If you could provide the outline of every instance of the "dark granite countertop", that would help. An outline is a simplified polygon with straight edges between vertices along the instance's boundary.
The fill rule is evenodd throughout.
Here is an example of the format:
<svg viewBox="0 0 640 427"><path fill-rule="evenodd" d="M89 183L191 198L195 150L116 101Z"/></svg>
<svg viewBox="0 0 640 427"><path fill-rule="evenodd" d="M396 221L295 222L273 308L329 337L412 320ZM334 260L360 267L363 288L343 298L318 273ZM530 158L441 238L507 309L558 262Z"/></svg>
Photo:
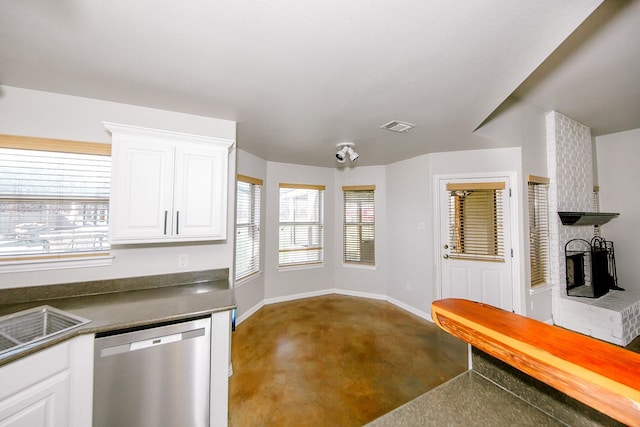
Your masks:
<svg viewBox="0 0 640 427"><path fill-rule="evenodd" d="M472 347L472 369L431 390L400 407L367 424L367 427L432 426L557 426L590 427L597 426L618 427L622 424L544 383L493 357Z"/></svg>
<svg viewBox="0 0 640 427"><path fill-rule="evenodd" d="M192 273L184 273L136 278L128 278L105 281L0 290L0 316L44 305L50 306L90 320L88 324L80 326L68 332L20 348L0 355L0 366L11 362L81 334L91 334L149 325L170 321L175 321L209 315L216 312L232 310L236 307L233 291L229 286L228 271L226 276L218 270Z"/></svg>
<svg viewBox="0 0 640 427"><path fill-rule="evenodd" d="M535 426L565 426L568 425L550 416L511 393L472 371L468 371L368 424L367 427L431 426L498 426L502 425Z"/></svg>

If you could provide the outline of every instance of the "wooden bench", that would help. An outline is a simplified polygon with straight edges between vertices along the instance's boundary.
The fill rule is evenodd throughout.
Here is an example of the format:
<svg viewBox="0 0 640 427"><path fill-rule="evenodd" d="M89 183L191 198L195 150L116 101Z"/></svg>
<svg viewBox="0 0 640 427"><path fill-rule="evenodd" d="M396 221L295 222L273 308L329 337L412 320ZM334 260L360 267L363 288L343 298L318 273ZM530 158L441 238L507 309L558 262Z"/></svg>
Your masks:
<svg viewBox="0 0 640 427"><path fill-rule="evenodd" d="M640 355L611 344L558 327L547 324L484 304L461 299L443 299L432 303L432 319L444 330L477 348L613 418L628 425L640 426Z"/></svg>

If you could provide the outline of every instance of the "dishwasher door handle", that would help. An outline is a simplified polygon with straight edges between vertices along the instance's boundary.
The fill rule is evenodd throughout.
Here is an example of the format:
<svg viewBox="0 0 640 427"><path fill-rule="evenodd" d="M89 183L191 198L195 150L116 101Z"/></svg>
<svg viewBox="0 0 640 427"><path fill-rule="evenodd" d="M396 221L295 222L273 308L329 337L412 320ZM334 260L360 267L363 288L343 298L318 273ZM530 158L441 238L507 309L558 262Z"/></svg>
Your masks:
<svg viewBox="0 0 640 427"><path fill-rule="evenodd" d="M156 337L151 339L143 340L130 343L129 351L133 351L150 347L162 345L183 340L182 339L182 333L178 333L160 337Z"/></svg>
<svg viewBox="0 0 640 427"><path fill-rule="evenodd" d="M187 329L180 332L170 333L140 340L136 340L134 336L130 337L131 341L120 339L121 335L117 335L105 337L97 338L95 349L101 358L143 349L162 345L180 341L186 341L207 335L206 328L202 327L195 329ZM132 334L138 334L136 331ZM164 331L167 332L174 332L172 331ZM141 338L139 335L137 338Z"/></svg>
<svg viewBox="0 0 640 427"><path fill-rule="evenodd" d="M107 346L100 349L100 357L107 357L142 349L161 345L179 341L183 339L182 333L178 333L159 337L156 337L149 339L125 343L113 346Z"/></svg>

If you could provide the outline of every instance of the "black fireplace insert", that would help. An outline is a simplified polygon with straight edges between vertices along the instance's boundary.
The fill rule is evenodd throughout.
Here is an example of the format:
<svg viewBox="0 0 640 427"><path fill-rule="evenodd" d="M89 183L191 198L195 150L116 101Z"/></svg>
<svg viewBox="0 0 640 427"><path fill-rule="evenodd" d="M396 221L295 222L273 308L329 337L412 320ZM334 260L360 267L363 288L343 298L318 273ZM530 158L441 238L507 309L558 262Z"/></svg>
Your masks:
<svg viewBox="0 0 640 427"><path fill-rule="evenodd" d="M616 271L614 247L613 242L607 241L599 236L595 236L590 242L584 239L573 239L567 242L565 246L566 276L566 285L567 295L572 296L595 298L603 296L610 290L625 290L618 286Z"/></svg>

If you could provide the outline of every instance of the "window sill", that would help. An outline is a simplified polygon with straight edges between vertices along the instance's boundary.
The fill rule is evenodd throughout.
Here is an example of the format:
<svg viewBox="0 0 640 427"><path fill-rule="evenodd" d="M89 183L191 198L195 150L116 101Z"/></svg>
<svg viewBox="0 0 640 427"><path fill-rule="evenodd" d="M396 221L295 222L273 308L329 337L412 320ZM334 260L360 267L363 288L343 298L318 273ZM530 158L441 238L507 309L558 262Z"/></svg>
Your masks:
<svg viewBox="0 0 640 427"><path fill-rule="evenodd" d="M234 287L239 287L249 282L258 277L262 274L262 271L258 271L253 273L235 281L234 283Z"/></svg>
<svg viewBox="0 0 640 427"><path fill-rule="evenodd" d="M553 288L553 284L547 283L543 283L545 284L539 284L529 288L529 295L535 295L549 290Z"/></svg>
<svg viewBox="0 0 640 427"><path fill-rule="evenodd" d="M368 270L377 270L377 265L370 265L351 263L342 263L342 267L345 268L350 268Z"/></svg>
<svg viewBox="0 0 640 427"><path fill-rule="evenodd" d="M280 267L278 267L278 271L281 272L303 270L320 268L324 268L325 264L324 262L322 263L307 264L299 265Z"/></svg>
<svg viewBox="0 0 640 427"><path fill-rule="evenodd" d="M107 266L112 264L114 257L113 255L106 255L106 256L79 258L39 260L10 261L0 262L0 273L11 273L35 271L64 269L75 268L81 268Z"/></svg>

